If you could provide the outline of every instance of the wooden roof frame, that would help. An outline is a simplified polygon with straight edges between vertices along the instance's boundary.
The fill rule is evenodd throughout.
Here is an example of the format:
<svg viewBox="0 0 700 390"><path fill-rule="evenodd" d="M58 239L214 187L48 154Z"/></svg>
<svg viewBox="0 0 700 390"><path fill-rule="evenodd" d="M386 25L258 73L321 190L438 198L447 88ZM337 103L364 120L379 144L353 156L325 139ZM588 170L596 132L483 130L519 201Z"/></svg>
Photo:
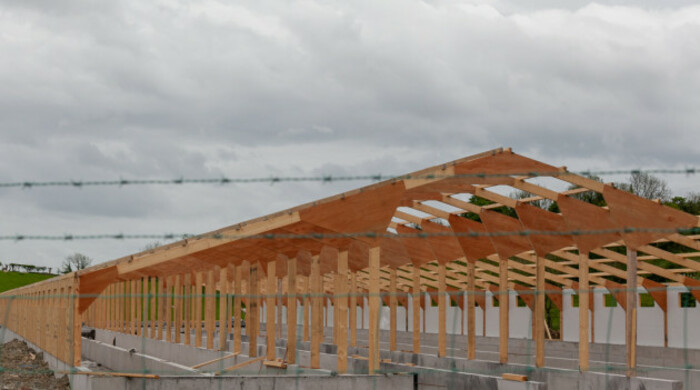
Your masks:
<svg viewBox="0 0 700 390"><path fill-rule="evenodd" d="M500 215L491 210L501 206L527 211L531 202L544 199L566 203L566 208L558 214L543 210L535 211L553 223L545 223L540 219L523 220L504 216L498 217L516 232L539 230L594 230L602 227L685 228L700 226L700 218L618 190L609 185L568 172L565 167L555 167L515 154L508 148L499 148L490 151L439 165L306 204L121 258L78 271L82 293L94 296L109 284L119 280L130 280L146 276L166 276L240 263L245 261L267 263L281 255L293 259L302 250L316 257L325 245L349 253L351 271L367 268L366 248L377 246L382 247L382 264L398 268L407 279L411 277L404 265L427 263L437 260L448 264L455 285L467 283L461 262L476 261L477 285L485 289L499 282L497 267L489 264L499 254L509 262L508 280L517 285L534 285L534 259L548 255L564 260L546 259L546 282L567 288L575 286L577 246L588 245L592 252L605 257L605 261L591 261L591 269L624 279L625 271L608 263L624 263L625 257L609 250L611 246L630 245L647 255L639 257L640 287L650 273L683 285L686 276L648 263L653 259L664 259L688 270L700 271L700 262L692 258L700 255L700 237L668 233L636 233L570 237L555 236L546 243L547 236L538 244L537 237L516 235L511 238L478 237L486 248L494 244L494 253L475 259L469 258L469 254L459 250L460 243L456 237L427 237L431 249L410 249L409 242L401 238L382 237L393 229L417 228L449 232L453 227L439 225L431 220L457 218L467 211L491 218ZM577 189L559 192L531 183L527 179L550 176L581 187ZM584 191L595 191L610 199L608 208L602 208L574 200L571 196ZM528 198L516 200L489 190L496 185L506 185L534 194ZM683 256L664 251L650 244L661 241L672 241L696 251ZM454 197L461 193L476 195L496 203L481 207ZM588 210L595 208L606 220L588 221L576 211L582 207ZM432 273L429 266L422 271L421 284L424 289L434 285L427 277ZM437 201L460 210L451 213L430 205L425 201ZM605 286L609 277L593 273L590 280L594 285ZM324 275L335 271L335 265L321 263L321 270ZM483 231L492 233L504 228L482 224ZM81 303L81 313L92 301L86 297ZM276 273L283 278L286 267L282 266ZM371 233L367 235L342 236L342 234ZM403 211L398 207L408 207L416 213ZM299 264L300 270L308 269L308 264ZM328 290L333 291L333 283L328 283ZM399 286L408 287L408 283L399 282Z"/></svg>

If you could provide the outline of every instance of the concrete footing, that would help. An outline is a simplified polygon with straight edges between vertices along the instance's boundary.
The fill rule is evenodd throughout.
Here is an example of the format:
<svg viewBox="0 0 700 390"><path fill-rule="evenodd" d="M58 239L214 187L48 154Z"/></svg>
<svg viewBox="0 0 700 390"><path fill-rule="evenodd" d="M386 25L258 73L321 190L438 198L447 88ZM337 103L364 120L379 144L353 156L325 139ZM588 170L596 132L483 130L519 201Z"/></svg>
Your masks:
<svg viewBox="0 0 700 390"><path fill-rule="evenodd" d="M159 379L101 377L74 374L71 382L74 389L112 390L137 388L141 389L218 388L255 388L342 389L355 390L371 388L392 389L396 388L431 389L437 388L458 389L468 388L494 390L539 390L552 389L585 390L603 388L613 390L672 390L693 389L700 377L698 370L675 368L690 355L694 356L698 351L685 351L684 356L673 357L679 352L671 348L664 349L657 354L660 361L677 366L657 367L641 365L637 377L628 378L618 372L623 368L617 360L624 359L624 353L620 356L619 346L605 346L605 362L591 361L591 372L582 373L572 366L577 360L571 355L578 350L568 342L547 342L547 368L533 367L532 352L527 340L511 340L509 353L510 363L501 364L488 358L498 344L488 338L477 338L477 360L467 360L461 337L453 337L448 352L452 357L438 358L433 351L436 343L429 334L421 338L423 354L410 353L412 339L410 333L398 332L399 351L389 351L386 343L381 343L380 375L367 375L367 347L348 347L348 375L336 375L337 360L336 346L330 343L330 332L327 328L326 343L321 344L321 369L310 369L310 346L308 342L297 341L296 364L283 369L267 367L258 361L234 372L222 372L226 368L251 360L248 354L248 340L244 336L241 354L193 370L193 366L229 355L233 345L230 339L222 350L212 350L97 329L94 340L84 338L82 344L83 359L99 363L105 371L159 374ZM70 370L64 364L45 352L45 359L53 370ZM525 374L531 381L515 382L501 379L501 373ZM286 339L277 339L275 357L286 356ZM265 339L261 336L258 342L257 356L265 356ZM20 337L6 329L1 329L4 342ZM358 345L366 345L366 331L358 331ZM592 355L601 354L602 345L591 345ZM649 356L640 357L640 361L648 362Z"/></svg>

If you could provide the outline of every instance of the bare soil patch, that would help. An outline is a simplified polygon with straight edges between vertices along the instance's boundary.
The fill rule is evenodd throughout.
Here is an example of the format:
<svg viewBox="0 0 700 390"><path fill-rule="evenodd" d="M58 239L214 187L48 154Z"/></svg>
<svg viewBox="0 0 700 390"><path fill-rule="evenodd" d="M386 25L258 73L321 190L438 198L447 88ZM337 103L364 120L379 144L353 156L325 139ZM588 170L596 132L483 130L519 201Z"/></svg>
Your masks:
<svg viewBox="0 0 700 390"><path fill-rule="evenodd" d="M0 389L4 390L27 389L49 389L70 390L70 386L68 377L64 375L60 378L56 378L43 359L43 353L38 353L32 349L24 341L14 340L0 346Z"/></svg>

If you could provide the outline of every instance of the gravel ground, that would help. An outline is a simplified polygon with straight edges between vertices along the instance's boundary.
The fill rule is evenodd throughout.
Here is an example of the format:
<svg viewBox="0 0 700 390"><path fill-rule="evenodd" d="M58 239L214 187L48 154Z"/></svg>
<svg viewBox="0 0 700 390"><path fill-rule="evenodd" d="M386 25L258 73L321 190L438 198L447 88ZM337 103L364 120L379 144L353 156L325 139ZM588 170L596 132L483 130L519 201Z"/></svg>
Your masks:
<svg viewBox="0 0 700 390"><path fill-rule="evenodd" d="M27 346L26 342L18 340L14 340L0 346L0 389L4 390L25 389L51 389L70 390L69 381L67 375L57 379L49 369L47 362L43 362L43 354L35 351Z"/></svg>

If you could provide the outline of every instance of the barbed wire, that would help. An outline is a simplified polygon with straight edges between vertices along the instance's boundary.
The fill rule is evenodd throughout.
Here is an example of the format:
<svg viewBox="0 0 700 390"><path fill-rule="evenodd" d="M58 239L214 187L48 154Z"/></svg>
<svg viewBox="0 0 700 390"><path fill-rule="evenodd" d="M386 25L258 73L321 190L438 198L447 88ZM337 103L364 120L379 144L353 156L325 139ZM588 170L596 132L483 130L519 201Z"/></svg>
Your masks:
<svg viewBox="0 0 700 390"><path fill-rule="evenodd" d="M610 229L557 231L553 230L530 230L508 231L482 232L471 231L467 232L434 232L418 231L414 233L400 233L369 231L340 233L306 233L302 234L288 233L232 234L209 233L205 234L176 234L172 233L156 234L135 234L127 233L105 234L74 234L68 233L60 235L44 235L26 234L0 235L0 241L14 241L35 240L58 241L93 240L112 239L116 240L139 239L154 239L171 240L180 239L189 240L212 239L227 240L260 239L272 240L277 239L331 239L354 238L419 238L442 237L467 237L471 238L484 237L531 236L573 236L619 234L646 233L678 234L689 235L700 234L700 227L683 228L623 227Z"/></svg>
<svg viewBox="0 0 700 390"><path fill-rule="evenodd" d="M556 170L552 171L530 171L503 173L488 173L484 172L457 174L419 174L397 175L386 174L350 175L335 176L331 175L309 176L271 176L267 177L231 178L223 176L218 178L187 178L183 177L172 179L125 179L121 178L116 180L60 180L38 181L12 181L0 182L0 188L21 188L28 189L38 187L70 187L77 188L103 186L154 185L212 184L245 184L264 183L273 184L287 182L317 182L326 183L346 181L370 181L377 182L385 180L400 180L466 178L508 177L519 176L537 177L546 176L559 177L568 175L595 176L603 176L629 174L675 174L694 175L700 171L697 167L681 169L656 169L606 170L590 170L574 172Z"/></svg>

